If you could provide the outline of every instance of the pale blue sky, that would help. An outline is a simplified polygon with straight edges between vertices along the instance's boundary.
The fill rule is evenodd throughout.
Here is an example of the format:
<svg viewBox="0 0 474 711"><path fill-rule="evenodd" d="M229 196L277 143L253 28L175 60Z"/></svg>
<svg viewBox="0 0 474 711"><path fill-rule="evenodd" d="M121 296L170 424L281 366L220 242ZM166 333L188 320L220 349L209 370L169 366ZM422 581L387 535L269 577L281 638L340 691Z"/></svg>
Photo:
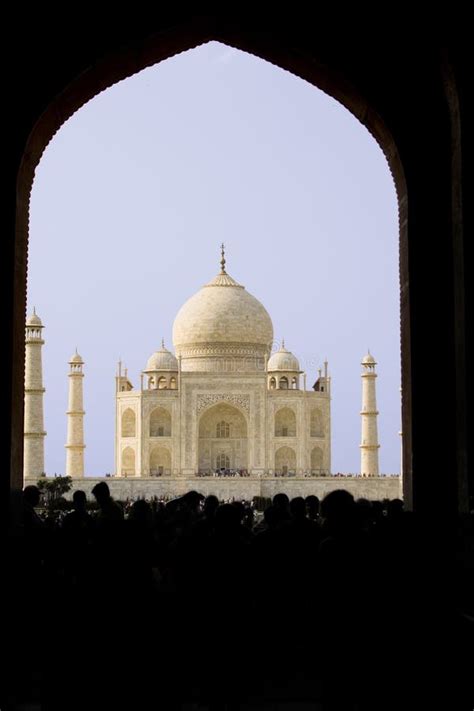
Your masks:
<svg viewBox="0 0 474 711"><path fill-rule="evenodd" d="M314 383L319 365L327 357L332 380L332 472L358 472L360 465L361 358L369 348L378 360L378 394L381 471L388 474L400 471L400 360L397 202L394 185L383 153L365 128L342 106L310 84L251 55L211 42L146 70L100 94L68 120L48 146L37 170L31 198L28 308L35 306L45 325L44 368L45 387L46 469L49 474L65 472L65 457L68 359L77 346L85 361L84 397L85 401L86 474L95 476L114 471L114 377L120 355L135 386L150 354L160 346L162 336L170 349L173 319L182 304L219 271L220 243L225 241L228 272L264 304L273 320L276 343L283 338L308 374L308 387Z"/></svg>

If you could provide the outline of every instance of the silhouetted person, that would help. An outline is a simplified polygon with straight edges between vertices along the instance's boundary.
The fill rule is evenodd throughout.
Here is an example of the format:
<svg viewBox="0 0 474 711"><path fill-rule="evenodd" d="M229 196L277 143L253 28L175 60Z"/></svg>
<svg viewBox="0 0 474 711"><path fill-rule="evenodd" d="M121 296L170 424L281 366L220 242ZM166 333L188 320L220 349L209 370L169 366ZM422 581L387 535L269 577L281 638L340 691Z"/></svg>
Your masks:
<svg viewBox="0 0 474 711"><path fill-rule="evenodd" d="M62 527L65 532L70 533L80 532L87 533L91 531L93 527L93 520L91 516L87 511L87 498L85 492L82 490L76 490L73 494L72 500L74 510L66 515L62 523Z"/></svg>
<svg viewBox="0 0 474 711"><path fill-rule="evenodd" d="M122 521L124 517L122 508L112 499L108 485L104 482L100 482L94 486L91 492L96 499L99 507L98 519L102 522L110 522L110 523Z"/></svg>
<svg viewBox="0 0 474 711"><path fill-rule="evenodd" d="M40 491L36 485L28 485L23 491L23 525L26 533L31 533L38 529L44 529L44 523L35 510L35 508L39 505L41 497Z"/></svg>
<svg viewBox="0 0 474 711"><path fill-rule="evenodd" d="M289 497L284 493L279 493L274 496L272 501L272 505L281 523L285 521L290 519L289 501Z"/></svg>
<svg viewBox="0 0 474 711"><path fill-rule="evenodd" d="M319 498L315 495L308 495L305 499L307 515L310 520L317 521L319 522L320 502Z"/></svg>

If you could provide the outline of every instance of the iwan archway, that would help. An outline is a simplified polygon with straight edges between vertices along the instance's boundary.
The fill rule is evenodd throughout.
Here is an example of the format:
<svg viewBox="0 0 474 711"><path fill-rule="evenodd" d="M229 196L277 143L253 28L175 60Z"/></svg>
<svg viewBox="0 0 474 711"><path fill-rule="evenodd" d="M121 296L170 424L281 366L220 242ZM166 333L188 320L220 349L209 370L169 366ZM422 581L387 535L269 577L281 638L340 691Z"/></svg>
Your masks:
<svg viewBox="0 0 474 711"><path fill-rule="evenodd" d="M457 111L454 84L446 74L445 83L451 90L449 107L441 85L416 82L410 85L410 62L416 63L416 54L407 53L402 71L380 47L375 65L373 52L354 52L354 48L320 44L305 38L299 19L280 25L263 27L251 19L228 23L223 17L212 16L201 20L175 21L172 31L160 25L155 35L143 30L132 36L125 32L126 40L111 37L107 57L85 47L77 62L69 64L60 79L46 87L40 105L31 106L31 131L24 147L17 176L16 235L14 258L7 265L15 264L11 306L11 428L9 435L11 486L14 491L21 489L23 419L22 409L25 295L28 228L28 202L35 168L45 147L63 122L87 101L104 89L144 68L198 44L214 39L253 53L303 77L338 100L371 131L384 151L395 179L400 209L401 340L403 387L403 423L405 494L408 502L419 508L429 507L435 498L430 492L442 488L453 511L466 494L466 468L461 456L463 449L463 359L462 344L463 314L459 310L460 291L453 287L453 267L460 267L453 257L452 220L460 227L460 210L453 212L451 179L457 168L450 158L452 136L449 121ZM456 374L455 388L450 392L437 393L438 404L445 412L457 412L456 420L447 428L442 456L431 457L429 443L423 431L423 417L429 413L433 383L437 382L438 368L428 356L427 345L431 334L440 330L447 335L436 360ZM414 114L416 106L431 115L430 128L422 138L430 139L430 130L436 137L436 164L431 161L433 140L415 140L410 134L410 119L404 119L409 100ZM442 234L430 257L431 273L445 276L438 292L426 289L424 234ZM454 328L452 322L455 302L461 316ZM421 474L413 489L412 473L414 465ZM432 473L428 486L421 473L428 468ZM411 318L416 318L416 333L410 330ZM414 87L425 86L419 98ZM458 472L450 478L440 472Z"/></svg>
<svg viewBox="0 0 474 711"><path fill-rule="evenodd" d="M207 474L220 470L247 471L249 464L248 431L246 418L239 409L222 401L206 410L199 420L198 451L198 473Z"/></svg>

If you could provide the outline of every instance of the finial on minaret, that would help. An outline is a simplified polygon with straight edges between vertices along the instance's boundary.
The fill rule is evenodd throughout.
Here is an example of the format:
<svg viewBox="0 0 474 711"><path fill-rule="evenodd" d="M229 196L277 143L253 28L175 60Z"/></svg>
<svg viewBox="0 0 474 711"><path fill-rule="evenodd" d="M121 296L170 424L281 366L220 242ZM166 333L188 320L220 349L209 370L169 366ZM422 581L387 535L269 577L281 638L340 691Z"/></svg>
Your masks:
<svg viewBox="0 0 474 711"><path fill-rule="evenodd" d="M221 245L221 262L220 260L221 268L221 274L226 274L225 266L226 262L225 257L225 246L223 242Z"/></svg>

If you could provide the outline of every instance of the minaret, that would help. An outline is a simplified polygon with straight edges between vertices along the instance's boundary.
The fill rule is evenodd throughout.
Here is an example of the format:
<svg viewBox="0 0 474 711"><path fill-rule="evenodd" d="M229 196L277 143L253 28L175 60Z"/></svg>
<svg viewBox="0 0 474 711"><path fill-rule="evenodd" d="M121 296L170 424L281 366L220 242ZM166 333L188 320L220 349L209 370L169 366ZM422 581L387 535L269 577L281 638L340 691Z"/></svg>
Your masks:
<svg viewBox="0 0 474 711"><path fill-rule="evenodd" d="M369 477L378 476L379 472L378 452L379 448L377 426L377 417L378 413L376 405L376 381L377 375L375 371L376 361L369 351L360 364L363 366L362 379L362 409L360 414L362 418L361 453L361 475Z"/></svg>
<svg viewBox="0 0 474 711"><path fill-rule="evenodd" d="M44 439L47 434L44 430L43 399L44 392L42 370L42 347L44 343L42 336L43 326L41 320L33 309L33 314L26 320L25 344L26 342L25 365L24 423L24 478L39 478L44 471Z"/></svg>
<svg viewBox="0 0 474 711"><path fill-rule="evenodd" d="M76 348L75 354L71 358L69 362L70 367L69 378L69 393L67 417L67 441L66 448L67 452L66 459L66 475L75 478L84 477L84 451L85 447L84 443L83 420L85 413L83 409L83 379L84 375L82 370L84 363Z"/></svg>

